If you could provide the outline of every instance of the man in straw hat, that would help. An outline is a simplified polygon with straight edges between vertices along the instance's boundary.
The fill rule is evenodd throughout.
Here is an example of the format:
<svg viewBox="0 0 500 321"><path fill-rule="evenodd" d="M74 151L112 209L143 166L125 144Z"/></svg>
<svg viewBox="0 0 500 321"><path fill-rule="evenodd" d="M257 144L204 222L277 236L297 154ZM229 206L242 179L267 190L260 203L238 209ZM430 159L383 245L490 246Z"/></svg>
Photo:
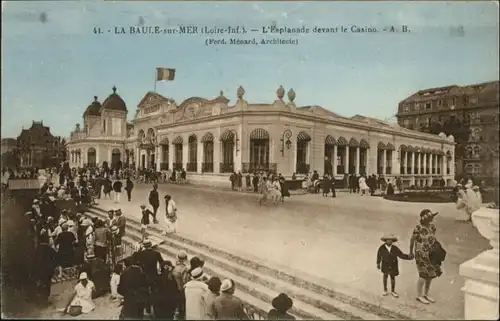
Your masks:
<svg viewBox="0 0 500 321"><path fill-rule="evenodd" d="M185 284L186 312L186 320L204 320L209 319L209 315L207 313L207 309L204 298L209 291L206 283L202 281L203 277L203 271L201 267L197 267L191 271L191 277L192 279Z"/></svg>
<svg viewBox="0 0 500 321"><path fill-rule="evenodd" d="M409 260L413 259L412 255L405 254L395 245L393 243L398 241L397 237L392 234L387 234L380 239L384 242L379 248L377 254L377 269L381 270L383 274L383 286L384 290L383 295L386 296L388 295L387 286L387 282L388 276L390 276L391 282L391 295L396 298L400 296L398 294L395 290L396 283L395 278L399 275L399 271L398 258Z"/></svg>
<svg viewBox="0 0 500 321"><path fill-rule="evenodd" d="M215 318L219 320L248 320L249 318L244 311L242 301L238 298L234 296L235 288L235 284L233 280L229 279L222 280L220 291L221 291L221 295L215 299L214 305L215 307Z"/></svg>
<svg viewBox="0 0 500 321"><path fill-rule="evenodd" d="M180 296L178 304L178 308L179 314L181 318L185 318L185 299L184 286L189 280L189 270L186 264L187 258L188 260L187 254L184 250L180 250L177 254L177 261L175 266L172 272L172 274L177 284L178 288L180 292Z"/></svg>

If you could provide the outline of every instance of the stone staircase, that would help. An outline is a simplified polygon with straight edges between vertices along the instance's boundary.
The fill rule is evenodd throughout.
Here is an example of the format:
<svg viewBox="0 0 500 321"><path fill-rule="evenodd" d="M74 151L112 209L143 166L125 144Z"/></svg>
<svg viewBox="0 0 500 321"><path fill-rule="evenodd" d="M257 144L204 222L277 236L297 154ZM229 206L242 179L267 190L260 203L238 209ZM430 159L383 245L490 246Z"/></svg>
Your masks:
<svg viewBox="0 0 500 321"><path fill-rule="evenodd" d="M270 308L272 299L282 292L286 293L295 301L290 313L299 319L346 320L411 320L412 316L407 313L404 308L388 309L339 292L305 278L281 271L250 259L237 256L209 245L174 234L166 236L161 235L161 231L153 224L148 232L158 245L157 250L167 259L175 262L176 253L181 249L186 251L189 257L198 256L205 261L204 271L210 276L217 276L222 279L227 278L233 279L237 285L236 295L247 304L247 312L254 314L252 319L265 319ZM133 219L127 217L127 229L124 243L136 244L141 241L140 223ZM88 209L88 215L93 215L103 219L107 217L106 210L95 207ZM159 239L163 240L162 243L155 241Z"/></svg>

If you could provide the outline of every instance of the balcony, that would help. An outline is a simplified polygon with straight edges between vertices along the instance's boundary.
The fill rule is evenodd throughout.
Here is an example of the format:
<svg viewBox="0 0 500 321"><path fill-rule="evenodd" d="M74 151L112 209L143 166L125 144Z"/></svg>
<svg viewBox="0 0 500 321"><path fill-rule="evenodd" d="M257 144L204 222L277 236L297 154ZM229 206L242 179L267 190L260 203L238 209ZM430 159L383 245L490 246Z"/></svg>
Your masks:
<svg viewBox="0 0 500 321"><path fill-rule="evenodd" d="M249 170L245 172L258 172L262 171L266 172L270 171L275 172L277 171L277 164L275 163L242 163L244 171L247 169Z"/></svg>
<svg viewBox="0 0 500 321"><path fill-rule="evenodd" d="M197 172L197 163L195 162L191 162L193 163L187 163L186 167L187 172Z"/></svg>
<svg viewBox="0 0 500 321"><path fill-rule="evenodd" d="M233 173L234 171L234 163L220 163L220 173Z"/></svg>
<svg viewBox="0 0 500 321"><path fill-rule="evenodd" d="M345 172L345 166L343 165L337 165L337 169L336 173L339 174L344 174Z"/></svg>
<svg viewBox="0 0 500 321"><path fill-rule="evenodd" d="M212 173L214 172L214 168L213 163L202 163L202 172L205 173Z"/></svg>
<svg viewBox="0 0 500 321"><path fill-rule="evenodd" d="M160 170L168 170L169 168L169 163L167 162L163 162L161 163L160 164Z"/></svg>
<svg viewBox="0 0 500 321"><path fill-rule="evenodd" d="M392 168L393 167L390 166L386 167L386 172L384 173L388 174L392 174Z"/></svg>
<svg viewBox="0 0 500 321"><path fill-rule="evenodd" d="M181 170L183 169L183 165L182 162L176 162L174 163L173 164L173 170Z"/></svg>
<svg viewBox="0 0 500 321"><path fill-rule="evenodd" d="M305 163L297 163L296 168L296 173L299 174L308 174L310 170L310 165Z"/></svg>

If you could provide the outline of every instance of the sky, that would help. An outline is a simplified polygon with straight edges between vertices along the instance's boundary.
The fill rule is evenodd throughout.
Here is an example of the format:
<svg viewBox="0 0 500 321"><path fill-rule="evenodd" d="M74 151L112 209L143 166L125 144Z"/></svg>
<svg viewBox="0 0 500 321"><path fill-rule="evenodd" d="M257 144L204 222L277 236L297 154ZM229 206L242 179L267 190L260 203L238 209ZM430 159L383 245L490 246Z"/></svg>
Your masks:
<svg viewBox="0 0 500 321"><path fill-rule="evenodd" d="M114 87L127 104L129 120L133 117L138 104L146 93L154 90L155 67L176 68L176 76L173 82L158 82L155 91L180 103L190 97L215 98L222 89L226 97L235 103L237 87L245 87L245 99L250 103L272 103L276 98L276 90L281 84L286 90L293 88L296 93L296 105L318 105L347 117L359 114L393 121L399 102L418 90L455 84L461 85L498 80L499 62L498 41L498 4L493 2L233 2L226 1L214 2L117 2L119 1L2 1L2 32L1 137L15 137L34 120L51 127L52 134L68 137L76 123L83 123L82 114L96 95L102 103ZM117 26L137 26L142 21L144 25L174 28L183 25L216 27L239 26L258 29L273 24L280 27L305 27L367 26L379 28L409 26L411 33L367 33L284 35L283 39L298 39L298 45L235 46L231 45L205 46L206 35L167 35L93 34L94 26L106 31ZM258 33L240 38L273 39Z"/></svg>

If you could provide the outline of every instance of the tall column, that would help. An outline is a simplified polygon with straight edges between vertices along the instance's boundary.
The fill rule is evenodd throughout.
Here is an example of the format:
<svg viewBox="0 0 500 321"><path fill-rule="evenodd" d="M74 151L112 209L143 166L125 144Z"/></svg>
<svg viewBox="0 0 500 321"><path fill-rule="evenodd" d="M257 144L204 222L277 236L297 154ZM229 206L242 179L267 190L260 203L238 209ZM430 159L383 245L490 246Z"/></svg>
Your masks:
<svg viewBox="0 0 500 321"><path fill-rule="evenodd" d="M219 139L214 139L214 161L213 159L214 165L213 163L214 169L214 173L220 173L221 152L221 143ZM221 135L217 136L218 137Z"/></svg>
<svg viewBox="0 0 500 321"><path fill-rule="evenodd" d="M499 320L499 314L499 247L499 209L480 208L472 214L472 222L482 236L490 240L490 244L492 248L481 253L472 259L461 264L459 268L459 274L465 278L465 284L462 290L465 295L464 320Z"/></svg>
<svg viewBox="0 0 500 321"><path fill-rule="evenodd" d="M333 168L332 169L333 175L336 175L337 173L337 147L335 144L333 147L332 165Z"/></svg>
<svg viewBox="0 0 500 321"><path fill-rule="evenodd" d="M358 176L360 173L360 148L358 147L356 147L356 154L354 155L356 155L355 159L356 158L355 168L355 172Z"/></svg>
<svg viewBox="0 0 500 321"><path fill-rule="evenodd" d="M382 158L381 162L382 170L381 174L386 174L386 160L387 156L385 148L383 151L382 149Z"/></svg>
<svg viewBox="0 0 500 321"><path fill-rule="evenodd" d="M161 163L160 154L160 146L155 146L155 155L156 171L159 172L160 170L160 161Z"/></svg>
<svg viewBox="0 0 500 321"><path fill-rule="evenodd" d="M345 149L345 166L344 173L349 174L349 165L350 167L349 160L349 146L346 146Z"/></svg>
<svg viewBox="0 0 500 321"><path fill-rule="evenodd" d="M411 168L411 172L414 176L415 172L415 152L411 152L411 165L410 163Z"/></svg>
<svg viewBox="0 0 500 321"><path fill-rule="evenodd" d="M423 156L423 172L424 170L423 174L426 174L427 172L426 173L427 169L426 171L427 165L427 154L424 153Z"/></svg>
<svg viewBox="0 0 500 321"><path fill-rule="evenodd" d="M417 156L416 163L417 161L416 167L415 174L422 174L420 170L421 166L421 153L418 153Z"/></svg>
<svg viewBox="0 0 500 321"><path fill-rule="evenodd" d="M189 146L187 142L183 142L183 146L182 155L183 155L182 168L187 169L187 164L189 161Z"/></svg>
<svg viewBox="0 0 500 321"><path fill-rule="evenodd" d="M169 165L168 164L169 169L173 171L174 170L173 166L175 154L175 145L171 144L169 146L168 160L167 161Z"/></svg>
<svg viewBox="0 0 500 321"><path fill-rule="evenodd" d="M370 153L371 149L369 148L367 149L365 149L365 171L367 175L369 175L373 174L373 173L370 168Z"/></svg>
<svg viewBox="0 0 500 321"><path fill-rule="evenodd" d="M412 167L410 165L411 158L410 160L410 154L407 150L405 153L406 157L405 168L405 172L406 174L410 174L408 170L408 168ZM411 169L410 170L411 172Z"/></svg>
<svg viewBox="0 0 500 321"><path fill-rule="evenodd" d="M134 157L135 155L134 159L135 158L134 162L135 162L136 169L140 167L140 150L137 146L135 149Z"/></svg>
<svg viewBox="0 0 500 321"><path fill-rule="evenodd" d="M202 173L202 168L204 160L203 161L204 147L204 143L200 141L198 144L197 151L197 173Z"/></svg>

